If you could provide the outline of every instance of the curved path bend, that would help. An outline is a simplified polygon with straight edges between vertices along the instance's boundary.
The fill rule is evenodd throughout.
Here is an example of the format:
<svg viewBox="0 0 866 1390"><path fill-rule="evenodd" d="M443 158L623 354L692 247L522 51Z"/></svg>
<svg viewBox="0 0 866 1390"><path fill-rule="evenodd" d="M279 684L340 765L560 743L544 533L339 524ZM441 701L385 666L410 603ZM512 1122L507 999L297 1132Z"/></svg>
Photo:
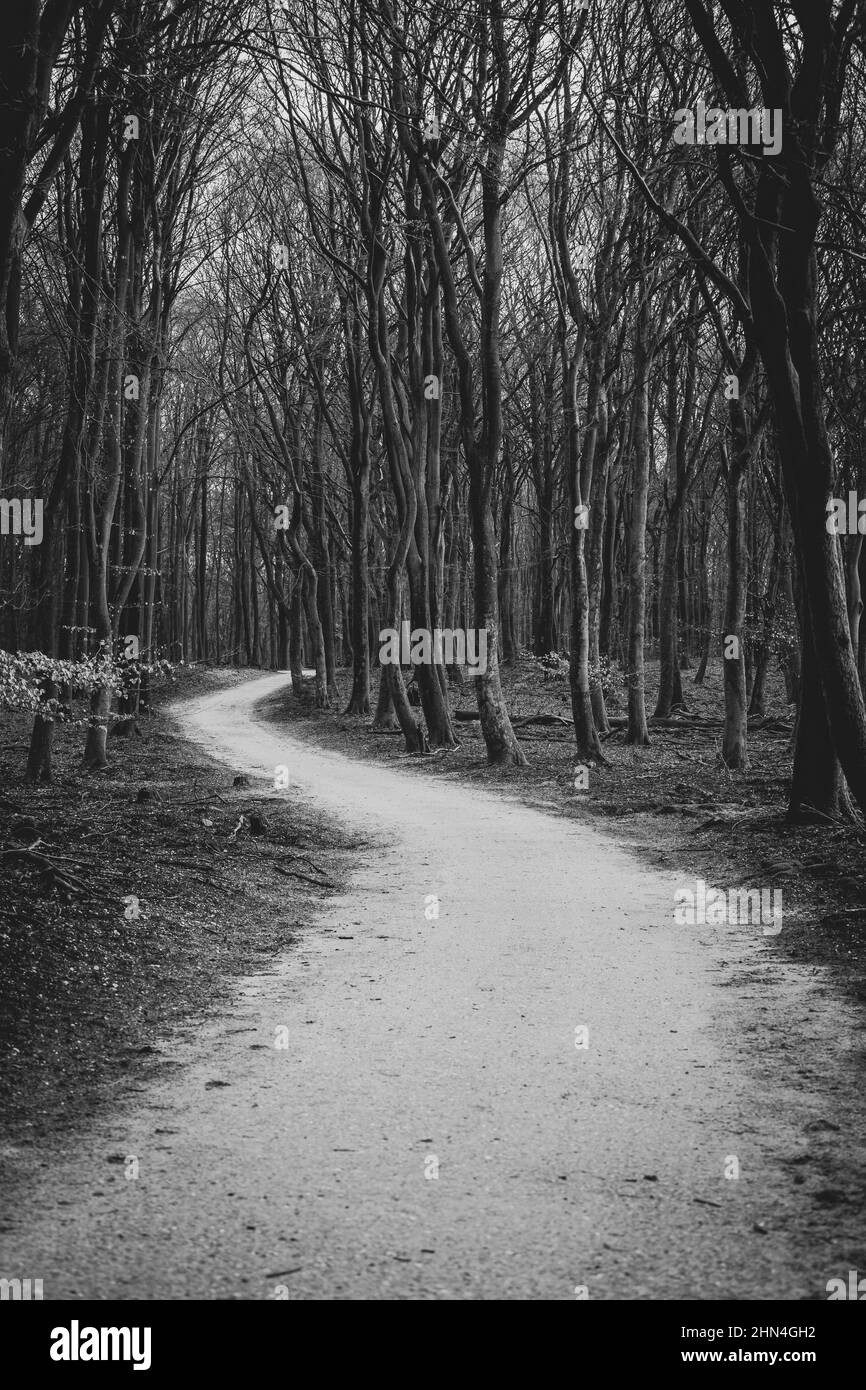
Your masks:
<svg viewBox="0 0 866 1390"><path fill-rule="evenodd" d="M3 1238L5 1267L44 1278L46 1297L536 1299L805 1298L825 1297L825 1281L857 1257L846 1195L830 1206L812 1200L829 1165L852 1171L863 1162L851 1041L856 1022L820 972L784 964L753 928L675 927L672 893L686 879L648 868L601 831L486 792L325 752L256 717L255 702L278 696L288 678L279 674L175 707L183 732L214 756L272 787L275 766L288 764L291 796L304 796L376 842L350 883L270 971L241 981L229 1011L166 1041L163 1055L183 1064L114 1114L105 1116L31 1187L24 1208ZM140 1178L103 1187L106 1152L138 1155ZM276 1048L277 1028L288 1028L288 1047ZM293 913L290 889L275 909Z"/></svg>

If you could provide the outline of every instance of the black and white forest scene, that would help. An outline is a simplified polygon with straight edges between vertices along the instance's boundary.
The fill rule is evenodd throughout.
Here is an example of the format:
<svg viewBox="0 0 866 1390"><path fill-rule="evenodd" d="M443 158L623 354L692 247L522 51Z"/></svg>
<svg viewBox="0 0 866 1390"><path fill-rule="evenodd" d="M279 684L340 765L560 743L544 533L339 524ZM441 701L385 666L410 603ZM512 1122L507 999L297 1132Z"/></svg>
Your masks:
<svg viewBox="0 0 866 1390"><path fill-rule="evenodd" d="M227 1369L241 1342L265 1356L299 1325L289 1312L244 1314L256 1302L572 1302L568 1338L622 1366L807 1362L826 1375L848 1317L823 1304L866 1300L866 0L8 0L0 24L0 1327L26 1366L50 1377L90 1373L89 1361L171 1382L180 1370ZM212 1364L175 1341L202 1332Z"/></svg>

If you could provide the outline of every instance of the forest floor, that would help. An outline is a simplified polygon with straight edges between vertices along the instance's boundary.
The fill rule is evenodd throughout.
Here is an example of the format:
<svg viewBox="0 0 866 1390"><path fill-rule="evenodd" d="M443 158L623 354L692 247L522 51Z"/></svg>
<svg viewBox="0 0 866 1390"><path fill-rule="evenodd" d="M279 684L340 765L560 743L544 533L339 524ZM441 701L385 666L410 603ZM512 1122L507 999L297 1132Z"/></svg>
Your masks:
<svg viewBox="0 0 866 1390"><path fill-rule="evenodd" d="M109 767L100 775L81 771L82 726L58 727L55 739L55 779L49 787L23 785L30 718L0 714L0 1078L0 1186L27 1172L32 1145L86 1123L108 1097L142 1085L167 1065L159 1042L172 1028L224 1004L237 980L298 939L319 899L338 887L353 850L361 847L310 806L268 801L265 834L255 834L264 805L261 795L192 745L163 716L167 702L241 684L262 673L178 668L175 682L154 692L154 716L139 719L140 737L109 739Z"/></svg>
<svg viewBox="0 0 866 1390"><path fill-rule="evenodd" d="M158 1010L162 974L180 973L177 953L190 950L188 981L156 1035L138 1031L138 996L133 988L114 1045L132 1049L126 1083L75 1132L50 1138L46 1127L6 1147L19 1183L1 1215L3 1272L44 1278L46 1298L825 1298L827 1281L864 1266L864 1014L840 989L838 966L788 959L752 926L680 928L671 919L675 886L701 862L649 866L626 816L606 828L529 785L529 776L492 776L465 744L449 780L435 759L402 759L403 766L317 747L317 739L343 737L338 716L303 717L281 674L226 685L172 710L183 738L157 733L150 787L160 778L177 817L170 845L151 842L151 864L140 836L97 860L122 873L116 891L138 895L152 915L166 885L176 892L191 846L177 845L191 813L217 831L184 913L175 905L147 936L169 970L137 976ZM340 887L316 889L315 921L309 930L292 931L299 900L263 873L301 865ZM127 925L114 919L84 973L106 975L111 994ZM38 932L85 942L69 903L59 902ZM231 979L195 920L236 941ZM142 775L107 810L105 829L127 822ZM119 773L68 792L92 803ZM62 842L48 813L39 827L58 862ZM570 774L570 750L558 749L549 786ZM220 976L201 1000L194 993L198 967ZM40 944L29 934L17 956L30 955L36 975ZM401 764L396 739L374 757ZM13 785L4 797L31 806L30 793ZM290 772L286 790L274 791L275 770ZM240 769L250 787L235 789L231 770ZM293 859L299 826L309 847ZM203 764L218 778L202 791ZM62 1046L45 1065L64 1067ZM261 835L252 835L252 814L262 816Z"/></svg>
<svg viewBox="0 0 866 1390"><path fill-rule="evenodd" d="M602 745L610 766L589 769L589 789L576 791L571 727L526 725L516 730L530 765L519 772L489 768L478 721L457 724L461 748L417 758L404 753L402 735L374 731L371 720L343 714L348 696L331 711L314 710L307 691L284 702L278 715L303 729L304 736L345 755L425 771L448 780L494 789L564 817L591 821L658 867L679 869L685 887L700 877L712 888L771 888L783 891L784 927L769 943L786 958L836 967L840 986L856 1001L866 1006L866 834L859 824L792 824L785 820L792 759L793 709L786 706L783 680L775 670L770 673L766 717L749 731L749 770L732 774L721 762L722 668L720 662L709 664L703 685L695 686L692 671L681 672L688 715L676 729L650 725L650 747L626 747L624 728L615 728ZM538 715L571 718L567 670L552 679L532 657L502 670L503 687L513 723ZM451 710L475 711L474 685L468 680L451 690ZM614 689L606 701L610 719L625 718L625 692ZM658 663L646 665L649 709L658 684ZM351 690L351 672L339 672L340 690Z"/></svg>

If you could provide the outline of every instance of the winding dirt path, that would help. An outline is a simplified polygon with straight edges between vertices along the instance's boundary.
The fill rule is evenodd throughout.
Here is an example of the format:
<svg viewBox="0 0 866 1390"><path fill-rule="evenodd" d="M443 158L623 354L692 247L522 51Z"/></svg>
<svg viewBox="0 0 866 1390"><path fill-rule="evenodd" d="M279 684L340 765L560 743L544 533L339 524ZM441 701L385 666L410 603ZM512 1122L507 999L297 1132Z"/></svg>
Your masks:
<svg viewBox="0 0 866 1390"><path fill-rule="evenodd" d="M326 753L255 717L254 704L288 684L280 674L174 708L184 732L215 756L272 786L275 766L288 764L292 796L304 795L378 843L350 885L271 971L242 981L230 1013L195 1026L165 1046L165 1057L184 1064L78 1142L37 1181L4 1243L3 1265L44 1279L46 1297L257 1298L572 1298L584 1287L590 1298L821 1298L827 1278L852 1268L863 1239L847 1215L846 1176L862 1164L862 1118L852 1051L857 1021L818 972L781 964L755 930L673 925L674 876L648 869L598 831L494 795ZM107 1152L137 1155L140 1177L103 1186ZM815 1198L830 1183L843 1186L836 1202ZM290 888L274 910L293 912Z"/></svg>

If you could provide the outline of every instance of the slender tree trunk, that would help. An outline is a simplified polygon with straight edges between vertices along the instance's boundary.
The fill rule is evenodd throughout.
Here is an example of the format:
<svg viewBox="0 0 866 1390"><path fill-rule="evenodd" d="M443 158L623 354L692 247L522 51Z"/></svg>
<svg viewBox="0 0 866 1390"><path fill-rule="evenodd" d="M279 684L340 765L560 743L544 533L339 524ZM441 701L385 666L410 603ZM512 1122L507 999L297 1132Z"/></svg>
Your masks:
<svg viewBox="0 0 866 1390"><path fill-rule="evenodd" d="M352 498L351 563L352 567L351 612L353 664L353 679L352 690L346 714L367 715L370 711L369 580L369 453L365 465L361 461L352 468Z"/></svg>
<svg viewBox="0 0 866 1390"><path fill-rule="evenodd" d="M290 604L291 614L289 632L289 666L293 692L298 699L304 695L303 656L303 573L299 572L294 580Z"/></svg>
<svg viewBox="0 0 866 1390"><path fill-rule="evenodd" d="M745 530L745 467L736 454L729 460L727 486L727 583L723 638L723 671L725 702L725 719L722 752L722 758L726 766L733 770L744 770L748 767L746 678L743 627L745 617L747 588Z"/></svg>
<svg viewBox="0 0 866 1390"><path fill-rule="evenodd" d="M662 573L659 597L659 637L660 683L654 718L669 719L676 698L679 675L677 654L678 616L678 576L682 514L680 505L675 504L669 507L663 547ZM681 703L682 695L680 686L679 694Z"/></svg>
<svg viewBox="0 0 866 1390"><path fill-rule="evenodd" d="M639 311L635 355L635 393L633 438L632 509L629 539L628 572L629 616L628 639L628 719L627 740L628 745L649 745L646 711L644 650L646 602L646 531L650 462L649 425L649 390L648 385L650 358L648 339L648 311L644 302Z"/></svg>

